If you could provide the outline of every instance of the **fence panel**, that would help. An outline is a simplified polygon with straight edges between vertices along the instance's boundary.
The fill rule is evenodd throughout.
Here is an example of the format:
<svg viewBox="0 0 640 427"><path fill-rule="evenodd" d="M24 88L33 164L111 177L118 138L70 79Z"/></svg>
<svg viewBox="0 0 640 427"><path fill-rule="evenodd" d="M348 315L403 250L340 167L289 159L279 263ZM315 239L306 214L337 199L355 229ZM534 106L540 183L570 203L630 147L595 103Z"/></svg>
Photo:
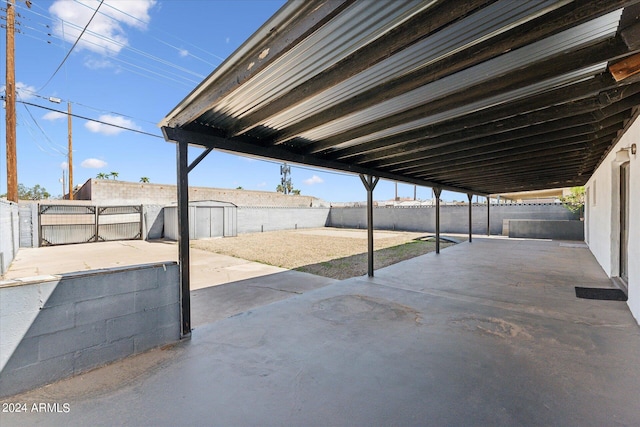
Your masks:
<svg viewBox="0 0 640 427"><path fill-rule="evenodd" d="M142 239L142 206L113 206L108 207L65 205L40 205L38 210L40 237L40 246L62 245L103 241Z"/></svg>

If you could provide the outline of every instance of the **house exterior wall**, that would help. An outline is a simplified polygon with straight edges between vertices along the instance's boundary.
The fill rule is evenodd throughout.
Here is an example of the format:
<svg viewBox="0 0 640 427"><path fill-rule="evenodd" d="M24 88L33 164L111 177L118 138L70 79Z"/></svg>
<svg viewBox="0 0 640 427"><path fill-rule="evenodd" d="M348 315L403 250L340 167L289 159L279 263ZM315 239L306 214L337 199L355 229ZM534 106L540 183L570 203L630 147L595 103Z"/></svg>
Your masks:
<svg viewBox="0 0 640 427"><path fill-rule="evenodd" d="M616 161L616 153L624 147L628 147L634 143L640 149L640 120L636 119L627 130L616 145L609 153L586 184L585 223L585 240L594 256L609 277L619 277L619 249L620 239L619 235L620 181L619 171L621 163ZM628 305L636 320L640 322L640 153L634 155L630 153L629 168L630 175L629 182L629 225L628 256L629 260L628 271Z"/></svg>

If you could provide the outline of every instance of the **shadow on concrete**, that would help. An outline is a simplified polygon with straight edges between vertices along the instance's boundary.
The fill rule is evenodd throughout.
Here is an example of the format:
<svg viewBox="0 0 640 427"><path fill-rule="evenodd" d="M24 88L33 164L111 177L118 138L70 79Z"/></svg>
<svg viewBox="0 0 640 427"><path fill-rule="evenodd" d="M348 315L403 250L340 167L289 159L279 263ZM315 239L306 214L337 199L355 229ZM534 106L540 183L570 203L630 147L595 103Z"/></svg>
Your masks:
<svg viewBox="0 0 640 427"><path fill-rule="evenodd" d="M336 283L337 280L296 271L291 270L282 272L199 289L191 291L191 306L192 328L197 328L205 324L217 321L279 301Z"/></svg>

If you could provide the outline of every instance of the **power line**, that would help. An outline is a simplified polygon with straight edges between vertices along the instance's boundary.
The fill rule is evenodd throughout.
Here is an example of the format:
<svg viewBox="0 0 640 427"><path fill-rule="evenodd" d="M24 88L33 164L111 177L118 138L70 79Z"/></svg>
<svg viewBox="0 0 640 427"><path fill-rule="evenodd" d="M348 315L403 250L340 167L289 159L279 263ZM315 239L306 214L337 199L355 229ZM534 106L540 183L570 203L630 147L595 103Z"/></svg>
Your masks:
<svg viewBox="0 0 640 427"><path fill-rule="evenodd" d="M40 89L41 90L49 84L49 83L57 73L65 62L75 47L76 46L96 15L101 5L103 4L104 0L100 0L100 3L95 10L91 17L78 37L64 58L60 64L49 79Z"/></svg>
<svg viewBox="0 0 640 427"><path fill-rule="evenodd" d="M85 35L91 35L91 38L83 37L82 43L95 46L97 50L110 52L114 54L107 60L118 62L128 66L116 65L116 67L156 81L160 78L183 87L191 87L200 81L205 76L187 68L179 66L173 62L154 55L140 49L134 48L120 41L86 29ZM50 37L66 42L65 37L61 37L57 32L51 30L49 25L38 22L40 26L47 27L47 32L31 27L33 33L40 33L46 43L51 44ZM139 65L114 56L122 50L141 56L139 59L131 59L134 61L142 59L142 63L148 65ZM79 31L81 27L57 17L52 17L63 24ZM125 15L144 24L143 21L106 3L102 7L109 7ZM25 9L25 11L41 18L50 19L50 17L31 9ZM154 36L149 36L161 43L179 51L180 49ZM181 74L172 72L164 67L195 77L198 81ZM100 9L99 13L119 23L117 19L105 14ZM214 65L209 62L202 60L208 65ZM83 6L91 9L89 6L79 3ZM41 6L35 5L35 6L44 11ZM138 69L132 71L132 67ZM189 55L197 58L194 54ZM38 38L28 35L32 38Z"/></svg>
<svg viewBox="0 0 640 427"><path fill-rule="evenodd" d="M184 40L174 35L165 31L155 30L165 34L181 42L191 46L219 60L220 61L224 61L225 59L206 50L194 44ZM104 5L132 19L147 25L148 23L136 17L117 8L110 4ZM176 50L180 51L183 50L159 38L154 36L150 36L159 42ZM208 65L215 66L216 64L211 63L189 52L188 55L193 57L203 62ZM101 12L101 13L110 18L116 20L116 19L112 17ZM76 2L82 4L77 0L73 0Z"/></svg>
<svg viewBox="0 0 640 427"><path fill-rule="evenodd" d="M62 155L66 157L66 153L59 150L55 145L56 145L49 137L44 130L40 125L31 112L26 104L23 103L23 106L31 118L45 138L49 143L50 147L57 153Z"/></svg>
<svg viewBox="0 0 640 427"><path fill-rule="evenodd" d="M96 38L104 41L114 46L118 46L122 49L129 50L143 57L160 63L167 66L191 75L202 80L205 76L184 67L178 66L167 60L156 56L142 50L134 48L127 44L93 31L89 30L85 27L86 33ZM86 39L83 42L114 53L120 52L108 46L103 46ZM59 21L75 29L80 29L80 26L71 22L55 17ZM143 23L145 22L107 4L104 7L110 7L115 10L117 10L124 15ZM162 43L168 45L177 50L178 48L155 37L152 37ZM102 15L119 23L120 21L106 14L99 12ZM45 18L50 19L46 16L32 11L34 13ZM66 41L53 33L53 37ZM83 6L89 8L89 6L79 2ZM208 65L215 65L205 61ZM48 33L46 35L52 35Z"/></svg>
<svg viewBox="0 0 640 427"><path fill-rule="evenodd" d="M74 117L106 125L141 134L158 138L165 139L160 135L154 134L136 129L107 122L99 120L76 114L71 114L72 117ZM69 114L67 112L44 106L24 101L16 101L21 103L43 109L59 113L66 116Z"/></svg>
<svg viewBox="0 0 640 427"><path fill-rule="evenodd" d="M59 99L52 97L44 96L33 91L27 89L21 88L20 92L24 92L36 97L49 101L55 100L55 102L62 101L66 102L70 102L71 104L87 108L101 113L105 113L112 114L132 119L139 121L143 121L156 126L157 122L149 120L136 117L122 113L108 110L101 108L91 106L74 101L66 99ZM64 114L67 115L66 111Z"/></svg>

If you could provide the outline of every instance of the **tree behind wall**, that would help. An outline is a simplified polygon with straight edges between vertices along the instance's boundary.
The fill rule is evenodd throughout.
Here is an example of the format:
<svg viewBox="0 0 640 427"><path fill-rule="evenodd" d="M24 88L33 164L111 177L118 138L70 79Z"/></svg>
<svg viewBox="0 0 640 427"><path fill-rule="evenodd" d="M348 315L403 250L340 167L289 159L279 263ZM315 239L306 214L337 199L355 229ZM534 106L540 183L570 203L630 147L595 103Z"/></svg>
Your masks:
<svg viewBox="0 0 640 427"><path fill-rule="evenodd" d="M39 200L51 198L51 194L47 192L45 188L37 184L33 187L27 187L22 184L18 184L18 198L21 200ZM6 193L0 196L1 197L6 197Z"/></svg>

